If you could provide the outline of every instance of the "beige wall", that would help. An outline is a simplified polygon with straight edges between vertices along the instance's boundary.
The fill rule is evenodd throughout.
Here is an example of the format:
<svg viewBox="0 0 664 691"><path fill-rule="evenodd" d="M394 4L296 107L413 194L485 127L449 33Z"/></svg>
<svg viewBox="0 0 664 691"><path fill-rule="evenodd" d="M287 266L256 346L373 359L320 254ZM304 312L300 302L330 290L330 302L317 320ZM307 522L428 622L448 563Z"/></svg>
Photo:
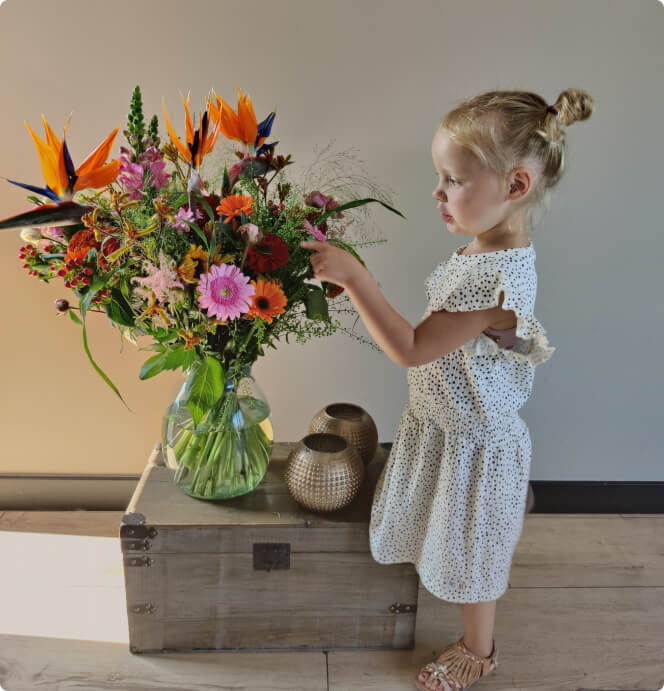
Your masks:
<svg viewBox="0 0 664 691"><path fill-rule="evenodd" d="M394 307L415 326L424 312L424 280L436 264L468 240L448 232L431 197L435 177L430 154L431 137L442 115L458 100L491 88L534 89L551 103L564 88L578 86L591 92L597 107L592 119L569 127L568 172L553 199L551 211L534 235L539 282L536 312L557 352L537 370L533 396L521 412L530 429L533 442L532 480L661 480L662 374L661 231L663 8L657 1L415 1L256 2L36 0L7 0L0 8L0 55L2 94L0 125L1 175L41 186L41 169L24 118L42 137L41 112L58 134L73 109L67 141L76 166L117 124L124 128L132 89L141 84L146 122L156 112L165 139L161 97L180 133L184 117L179 95L190 90L196 112L211 87L233 106L237 104L236 83L250 94L259 121L278 103L273 133L278 152L293 154L295 175L313 160L315 149L335 140L334 151L356 146L367 173L394 191L394 203L407 217L406 222L374 205L373 219L389 243L364 250L363 256ZM101 315L89 315L89 340L95 359L116 384L133 412L128 411L92 368L84 352L80 328L54 311L53 300L72 294L59 283L42 284L21 270L18 231L0 231L0 292L2 296L0 473L140 473L159 434L162 414L182 379L179 373L166 373L144 383L138 380L139 367L150 354L126 343L121 354L119 335ZM301 439L314 413L332 401L352 401L364 406L376 420L380 441L391 441L408 395L405 369L341 333L332 338L270 349L254 370L271 403L276 441ZM24 190L0 180L0 218L28 209ZM111 155L125 143L120 130ZM357 333L369 335L360 322Z"/></svg>

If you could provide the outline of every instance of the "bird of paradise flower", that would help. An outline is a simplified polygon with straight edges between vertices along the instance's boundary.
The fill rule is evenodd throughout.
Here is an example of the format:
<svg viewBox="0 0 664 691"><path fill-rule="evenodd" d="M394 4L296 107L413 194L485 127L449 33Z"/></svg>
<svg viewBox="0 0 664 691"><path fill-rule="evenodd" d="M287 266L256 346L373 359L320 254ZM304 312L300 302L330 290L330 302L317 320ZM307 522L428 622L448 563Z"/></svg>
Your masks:
<svg viewBox="0 0 664 691"><path fill-rule="evenodd" d="M271 130L276 114L276 107L261 123L257 123L250 96L243 94L240 87L236 85L238 92L238 105L236 113L231 106L212 91L216 99L216 105L210 101L209 106L212 120L221 125L221 131L228 139L238 141L244 144L244 150L245 158L249 157L249 145L253 146L255 156L259 156L268 149L275 147L278 141L265 145L265 140L270 136Z"/></svg>
<svg viewBox="0 0 664 691"><path fill-rule="evenodd" d="M57 137L42 113L42 118L46 135L45 142L25 123L35 143L46 186L40 187L5 178L8 182L45 196L54 201L36 207L28 211L0 220L0 230L19 227L37 227L55 225L71 225L80 223L83 215L91 211L92 207L78 204L72 201L75 192L84 189L105 187L118 177L120 162L119 158L107 163L106 162L119 127L115 128L88 156L76 169L74 166L65 139L71 116L67 119L62 140Z"/></svg>
<svg viewBox="0 0 664 691"><path fill-rule="evenodd" d="M243 94L238 85L238 105L237 112L211 89L206 101L207 107L200 116L198 129L194 130L194 125L189 111L190 97L189 92L186 100L182 97L186 115L186 146L172 129L164 103L163 106L166 124L170 139L185 160L190 164L191 172L188 184L189 204L191 209L191 192L195 191L202 194L207 194L200 177L200 167L203 157L212 151L220 132L229 139L241 142L244 146L244 157L243 162L250 158L249 145L253 146L255 157L274 147L278 142L265 144L265 140L270 134L272 125L276 116L276 107L261 123L257 123L250 97ZM249 162L255 167L254 174L266 172L256 160ZM208 131L210 121L215 125L212 135Z"/></svg>
<svg viewBox="0 0 664 691"><path fill-rule="evenodd" d="M207 98L208 108L199 116L199 127L194 130L194 125L189 111L190 101L190 91L186 100L181 96L184 105L186 117L185 123L186 131L186 146L182 142L171 126L163 99L162 102L167 129L171 140L173 144L190 166L190 175L188 183L189 205L191 209L191 193L195 191L201 194L207 194L200 177L200 167L204 156L212 152L220 131L219 122L213 132L209 133L209 119L208 110L210 102Z"/></svg>

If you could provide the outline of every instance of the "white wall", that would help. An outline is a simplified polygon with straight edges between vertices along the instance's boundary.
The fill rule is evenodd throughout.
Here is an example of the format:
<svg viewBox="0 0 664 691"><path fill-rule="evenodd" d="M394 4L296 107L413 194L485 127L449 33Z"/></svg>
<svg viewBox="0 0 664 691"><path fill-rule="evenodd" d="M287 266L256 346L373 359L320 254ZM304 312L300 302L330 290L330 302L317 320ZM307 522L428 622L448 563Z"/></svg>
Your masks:
<svg viewBox="0 0 664 691"><path fill-rule="evenodd" d="M334 141L333 151L355 147L366 173L393 192L394 205L406 215L406 221L373 204L372 219L388 242L362 253L393 306L416 326L425 308L424 280L436 264L469 239L449 234L431 197L435 179L429 146L438 121L457 101L491 88L535 90L551 103L565 87L582 87L596 99L592 119L569 127L567 173L553 197L551 211L534 234L539 282L536 312L557 352L537 370L532 398L521 411L533 438L532 480L661 480L663 311L660 284L663 243L659 204L662 184L662 95L664 7L657 1L433 1L238 2L169 1L7 0L0 8L0 72L3 96L0 117L1 175L40 186L43 178L34 146L23 120L43 137L42 111L58 135L73 109L67 141L76 166L118 124L123 130L133 87L141 85L146 123L156 112L163 141L167 136L160 100L164 97L172 121L182 133L184 114L179 94L191 90L192 108L198 112L211 86L235 108L237 85L250 94L259 122L278 104L273 134L281 154L293 154L295 176L314 160L314 149ZM139 367L151 353L126 344L121 355L118 332L103 318L89 319L89 339L94 358L117 385L134 413L129 412L88 363L79 327L54 312L53 300L73 294L55 281L47 286L26 274L16 254L23 243L16 230L0 232L1 353L2 372L0 472L140 473L159 434L162 414L182 378L170 372L143 383L138 380ZM406 370L344 334L269 350L253 370L271 402L276 441L301 439L313 414L332 401L351 401L366 407L377 423L380 441L391 441L408 396ZM0 218L29 208L24 190L0 180ZM111 156L126 142L119 131ZM369 336L360 322L356 332Z"/></svg>

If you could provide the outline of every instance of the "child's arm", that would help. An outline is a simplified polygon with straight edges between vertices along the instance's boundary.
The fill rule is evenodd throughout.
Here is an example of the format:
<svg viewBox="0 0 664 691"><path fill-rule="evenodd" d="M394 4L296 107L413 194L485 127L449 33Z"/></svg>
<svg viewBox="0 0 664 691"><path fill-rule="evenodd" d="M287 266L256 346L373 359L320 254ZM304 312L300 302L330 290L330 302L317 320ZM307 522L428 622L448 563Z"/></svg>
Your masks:
<svg viewBox="0 0 664 691"><path fill-rule="evenodd" d="M434 312L416 327L413 345L408 359L410 367L426 364L439 358L457 349L465 343L480 335L486 328L510 315L516 316L513 311L504 311L501 306L504 298L504 293L500 294L499 306L490 308L467 311L456 311L450 312L443 309Z"/></svg>
<svg viewBox="0 0 664 691"><path fill-rule="evenodd" d="M355 307L371 335L382 350L397 364L404 367L411 367L430 362L456 349L479 334L490 325L507 316L500 306L468 312L449 312L442 310L434 312L416 328L400 315L387 301L371 273L347 251L327 243L315 241L302 241L299 246L316 252L310 258L316 278L343 286L351 298ZM504 294L500 294L499 305L502 305Z"/></svg>
<svg viewBox="0 0 664 691"><path fill-rule="evenodd" d="M488 327L508 315L501 307L504 297L501 293L498 307L469 311L449 312L445 310L435 311L415 328L396 311L385 298L372 275L367 271L358 271L346 285L346 289L355 307L371 335L384 352L397 364L406 368L418 366L435 360L455 350L468 341L477 336Z"/></svg>
<svg viewBox="0 0 664 691"><path fill-rule="evenodd" d="M356 271L352 279L346 283L345 288L362 320L375 341L387 356L398 365L408 368L409 354L412 353L415 334L413 326L392 307L384 296L372 274L366 270Z"/></svg>

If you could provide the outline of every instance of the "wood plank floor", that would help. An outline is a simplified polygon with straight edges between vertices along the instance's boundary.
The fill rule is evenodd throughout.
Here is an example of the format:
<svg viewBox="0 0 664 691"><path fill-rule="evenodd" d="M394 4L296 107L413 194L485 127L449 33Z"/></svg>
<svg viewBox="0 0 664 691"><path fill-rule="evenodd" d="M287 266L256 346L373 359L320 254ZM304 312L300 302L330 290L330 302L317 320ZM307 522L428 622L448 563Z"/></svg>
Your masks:
<svg viewBox="0 0 664 691"><path fill-rule="evenodd" d="M412 681L418 669L464 632L460 606L440 601L420 586L415 648L411 651L231 652L134 656L129 652L119 527L123 512L0 511L0 691L120 690L321 691L398 691L414 689ZM509 589L497 604L495 637L499 650L499 669L475 686L489 691L661 690L664 686L664 514L528 514L513 563Z"/></svg>

